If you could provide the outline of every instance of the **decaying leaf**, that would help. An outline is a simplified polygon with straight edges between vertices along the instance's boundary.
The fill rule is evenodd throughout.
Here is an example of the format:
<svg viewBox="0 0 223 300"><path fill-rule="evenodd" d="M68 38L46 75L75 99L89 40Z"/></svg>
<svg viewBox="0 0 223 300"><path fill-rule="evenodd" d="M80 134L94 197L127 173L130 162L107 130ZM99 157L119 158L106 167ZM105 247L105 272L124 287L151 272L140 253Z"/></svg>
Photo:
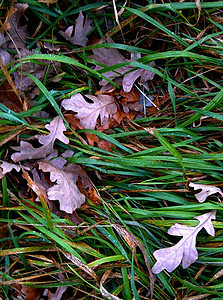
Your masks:
<svg viewBox="0 0 223 300"><path fill-rule="evenodd" d="M92 21L90 20L86 20L84 24L84 17L82 11L80 11L79 15L75 22L75 29L73 25L67 28L68 29L64 32L60 30L59 33L60 34L66 39L70 41L73 44L83 46L83 45L86 46L88 39L86 36L88 32L92 29L92 26L90 25ZM73 31L74 31L74 35L72 36Z"/></svg>
<svg viewBox="0 0 223 300"><path fill-rule="evenodd" d="M63 133L66 129L60 116L57 116L52 120L50 124L45 125L46 129L47 129L51 132L47 135L41 135L38 140L40 144L44 145L38 148L34 148L30 143L25 141L21 141L19 147L12 147L13 150L20 151L16 153L13 153L11 157L14 162L17 162L22 160L33 159L37 159L44 158L48 155L54 150L53 148L55 140L57 139L61 141L66 144L70 143L68 139Z"/></svg>
<svg viewBox="0 0 223 300"><path fill-rule="evenodd" d="M40 179L40 177L38 173L36 168L33 168L31 171L33 176L33 180L38 187L41 192L43 195L44 199L48 199L47 191L51 186L44 178L42 175ZM36 200L38 201L38 197Z"/></svg>
<svg viewBox="0 0 223 300"><path fill-rule="evenodd" d="M207 198L209 196L213 194L218 193L223 197L223 193L220 188L218 188L214 186L205 185L201 184L189 183L189 186L195 188L193 189L197 190L201 189L202 191L196 194L195 195L196 199L201 203L205 201Z"/></svg>
<svg viewBox="0 0 223 300"><path fill-rule="evenodd" d="M14 7L14 13L13 13L8 21L8 24L5 25L6 28L8 28L8 32L11 39L11 41L9 45L7 46L10 48L15 48L15 44L17 48L22 48L25 46L26 40L26 28L24 25L23 27L19 25L19 21L21 17L25 11L28 7L28 4L24 3L17 3Z"/></svg>
<svg viewBox="0 0 223 300"><path fill-rule="evenodd" d="M28 170L30 169L27 167L23 167L25 166L18 165L4 161L0 160L0 179L1 179L8 173L12 171L12 169L15 169L17 173L18 172L22 169L20 168L24 168Z"/></svg>
<svg viewBox="0 0 223 300"><path fill-rule="evenodd" d="M183 237L175 246L157 250L153 254L157 261L153 267L152 270L154 274L158 274L165 269L169 272L172 272L179 265L182 259L182 264L183 268L186 268L198 259L198 253L196 247L196 239L197 235L203 227L211 236L215 236L215 231L212 222L216 217L216 210L211 211L211 212L195 217L200 223L195 227L183 225L177 223L171 227L168 231L169 235L179 236Z"/></svg>
<svg viewBox="0 0 223 300"><path fill-rule="evenodd" d="M117 68L113 71L107 72L102 74L112 80L116 79L122 75L125 74L121 82L124 92L130 92L136 80L140 77L140 83L142 84L149 80L152 80L155 74L151 70L140 69L134 70L133 67L128 65L123 67ZM123 57L117 49L109 48L111 49L101 48L92 49L93 53L94 54L88 57L106 66L112 66L121 63L134 61L136 59L132 56L130 60ZM105 86L109 83L104 79L98 83L103 86ZM113 41L109 36L107 40L109 43L113 43ZM103 67L99 66L95 66L95 70L99 70ZM154 67L156 63L152 62L150 66ZM141 57L141 55L137 53L137 59ZM116 81L117 85L121 81ZM131 71L133 72L128 72Z"/></svg>
<svg viewBox="0 0 223 300"><path fill-rule="evenodd" d="M10 85L6 80L0 87L0 93L1 103L11 110L15 112L22 112L23 110L23 105L20 101L17 95ZM1 52L0 54L1 56Z"/></svg>
<svg viewBox="0 0 223 300"><path fill-rule="evenodd" d="M25 298L21 297L21 298L25 300L35 300L39 299L39 298L41 294L43 289L37 288L36 288L29 286L23 285L21 289L22 294L26 297ZM16 298L19 299L20 297Z"/></svg>
<svg viewBox="0 0 223 300"><path fill-rule="evenodd" d="M102 126L107 123L110 117L115 114L117 110L117 106L114 97L107 95L97 95L99 96L86 95L86 97L94 103L87 102L81 94L79 93L74 95L69 99L62 100L62 105L66 110L70 110L76 112L75 118L78 118L80 121L80 125L87 129L95 129L98 117L100 116L100 121Z"/></svg>
<svg viewBox="0 0 223 300"><path fill-rule="evenodd" d="M60 204L60 209L70 214L74 212L78 208L85 202L85 197L79 190L76 184L79 176L78 174L79 170L79 166L75 165L76 164L71 163L67 166L63 166L68 162L64 158L58 157L60 158L53 159L49 161L47 160L38 162L39 168L44 172L49 172L51 181L57 183L53 186L47 190L48 200L59 200Z"/></svg>

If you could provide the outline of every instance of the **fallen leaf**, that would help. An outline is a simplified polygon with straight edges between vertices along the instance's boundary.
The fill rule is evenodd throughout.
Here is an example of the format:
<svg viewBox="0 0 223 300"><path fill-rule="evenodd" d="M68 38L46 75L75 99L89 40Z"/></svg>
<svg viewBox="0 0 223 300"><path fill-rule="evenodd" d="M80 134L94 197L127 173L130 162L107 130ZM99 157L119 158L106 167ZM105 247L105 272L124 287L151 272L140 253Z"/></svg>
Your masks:
<svg viewBox="0 0 223 300"><path fill-rule="evenodd" d="M0 102L8 108L15 112L22 112L23 110L23 106L19 99L18 98L15 92L7 81L5 81L0 87L0 95L1 99Z"/></svg>
<svg viewBox="0 0 223 300"><path fill-rule="evenodd" d="M182 264L183 268L186 268L197 260L198 254L196 247L196 241L197 235L203 227L211 236L215 236L215 231L213 226L212 221L216 219L216 210L211 211L211 212L195 217L200 223L195 227L183 225L177 223L171 227L168 231L169 235L179 236L183 237L175 246L157 250L153 254L157 261L153 267L152 270L154 274L158 274L165 269L169 272L171 272L178 267L182 259Z"/></svg>
<svg viewBox="0 0 223 300"><path fill-rule="evenodd" d="M62 105L66 110L70 110L76 112L75 118L78 118L80 121L80 125L87 129L95 129L98 117L100 116L100 122L102 126L106 124L111 116L113 116L117 111L117 105L113 96L107 95L98 95L96 96L88 95L85 96L93 102L91 103L87 102L81 94L79 93L74 95L69 99L62 100Z"/></svg>
<svg viewBox="0 0 223 300"><path fill-rule="evenodd" d="M4 65L5 65L9 64L12 60L12 58L10 54L4 49L0 49L0 56Z"/></svg>
<svg viewBox="0 0 223 300"><path fill-rule="evenodd" d="M9 38L6 34L6 37L3 30L1 33L0 31L0 46L5 46L6 42L10 41L9 40Z"/></svg>
<svg viewBox="0 0 223 300"><path fill-rule="evenodd" d="M26 26L21 26L19 25L19 21L21 17L24 13L27 8L28 8L28 4L24 3L17 3L14 7L14 13L13 13L5 26L9 28L8 30L7 30L10 36L11 40L10 45L9 43L8 48L22 48L25 46L27 34L26 33Z"/></svg>
<svg viewBox="0 0 223 300"><path fill-rule="evenodd" d="M47 190L52 186L53 185L51 185L45 180L43 176L41 176L41 179L38 173L36 168L33 168L31 171L33 176L33 180L40 190L43 195L44 199L48 200ZM35 200L38 201L38 198Z"/></svg>
<svg viewBox="0 0 223 300"><path fill-rule="evenodd" d="M33 287L29 286L23 285L21 291L24 296L25 296L24 300L34 300L39 299L40 296L43 290L43 289Z"/></svg>
<svg viewBox="0 0 223 300"><path fill-rule="evenodd" d="M38 161L39 168L44 172L50 172L50 180L56 184L47 190L48 200L59 200L60 204L60 209L70 214L71 214L85 202L85 197L79 190L76 183L78 179L79 175L79 166L72 163L65 167L66 161L64 158L60 157L59 158L53 159L49 161L45 160L46 161Z"/></svg>
<svg viewBox="0 0 223 300"><path fill-rule="evenodd" d="M133 71L124 75L122 84L124 92L130 92L136 80L140 77L139 83L142 84L148 81L153 79L155 74L154 73L153 71L142 69L136 69L138 70L133 70ZM155 64L156 63L152 62L149 65L154 68ZM129 66L129 70L130 69L133 67Z"/></svg>
<svg viewBox="0 0 223 300"><path fill-rule="evenodd" d="M189 186L194 188L196 190L201 189L202 191L196 194L195 195L196 199L201 203L205 201L207 198L209 196L213 194L218 193L223 197L223 193L220 188L218 188L214 186L205 185L201 184L189 183Z"/></svg>
<svg viewBox="0 0 223 300"><path fill-rule="evenodd" d="M88 32L92 29L92 26L90 25L92 21L86 19L85 24L84 21L84 17L82 11L80 11L79 15L75 22L75 29L73 25L67 28L67 29L64 33L61 29L59 32L59 34L63 36L64 38L68 40L73 44L75 45L86 46L88 39L86 36ZM74 31L74 35L72 36L73 31Z"/></svg>
<svg viewBox="0 0 223 300"><path fill-rule="evenodd" d="M0 179L1 179L8 173L12 171L12 169L15 169L17 173L18 172L22 169L20 168L23 168L29 170L29 168L27 167L23 167L25 166L18 165L4 161L0 160L1 165L0 166Z"/></svg>
<svg viewBox="0 0 223 300"><path fill-rule="evenodd" d="M54 148L53 148L55 140L57 139L66 144L70 143L68 139L63 133L66 129L60 116L57 116L52 120L50 124L45 125L46 129L47 129L51 132L47 135L41 135L38 140L40 144L44 145L38 148L34 148L29 142L23 141L20 142L20 146L16 147L12 147L13 150L20 151L16 153L13 153L11 157L14 162L17 162L22 160L31 159L37 159L44 158L52 152L53 152Z"/></svg>
<svg viewBox="0 0 223 300"><path fill-rule="evenodd" d="M115 71L111 71L103 73L103 75L112 80L123 75L122 86L124 91L129 93L133 86L133 85L138 78L141 77L139 83L143 84L144 83L149 80L152 80L155 74L151 70L139 69L134 70L134 67L127 65L127 66L116 68ZM106 66L111 66L122 63L134 61L136 59L132 56L130 60L123 57L117 49L109 48L96 48L92 50L94 54L88 57ZM103 86L105 86L109 83L104 79L98 83ZM113 43L113 41L109 36L106 41L109 43ZM95 68L96 71L102 69L103 67L97 65ZM154 67L155 63L151 61L150 66ZM137 59L141 57L140 54L136 54Z"/></svg>

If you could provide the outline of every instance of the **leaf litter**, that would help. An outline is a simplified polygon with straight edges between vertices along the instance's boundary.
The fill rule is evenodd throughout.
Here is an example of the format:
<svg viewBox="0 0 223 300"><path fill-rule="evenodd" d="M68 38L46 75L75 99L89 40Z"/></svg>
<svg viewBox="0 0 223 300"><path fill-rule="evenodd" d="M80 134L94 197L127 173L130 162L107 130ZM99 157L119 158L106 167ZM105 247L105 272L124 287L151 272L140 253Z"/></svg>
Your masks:
<svg viewBox="0 0 223 300"><path fill-rule="evenodd" d="M66 135L73 136L68 130L60 117L56 117L49 112L47 118L53 118L51 122L44 126L50 133L33 138L31 143L26 141L21 138L19 147L12 145L10 150L0 162L0 178L10 177L14 183L19 181L14 174L23 172L23 177L39 199L44 199L46 205L54 214L62 211L66 214L76 216L76 210L80 208L82 212L88 219L95 220L99 223L88 227L91 232L87 237L90 241L95 237L101 240L104 236L91 229L104 222L109 214L106 207L99 218L98 214L99 208L92 211L86 202L86 198L94 205L101 205L101 199L93 183L85 170L89 170L93 166L87 163L85 167L72 162L72 156L74 161L80 156L89 154L93 160L100 160L91 147L96 145L101 149L116 155L121 155L115 149L114 145L89 132L79 133L78 129L88 129L106 132L108 136L118 124L120 132L129 133L130 128L137 130L137 123L131 122L135 117L147 116L142 113L143 106L139 99L147 94L153 86L154 72L141 68L135 68L130 64L135 61L143 61L140 53L131 53L125 50L121 53L115 46L114 42L106 32L107 40L104 48L97 48L97 39L89 35L93 28L93 21L88 18L88 13L83 14L81 9L74 25L68 27L59 22L59 35L63 37L73 45L84 46L90 45L91 53L84 49L85 63L93 65L92 69L100 72L104 68L121 64L126 65L101 73L106 77L115 82L115 87L103 79L97 83L100 90L94 87L94 94L82 92L71 96L73 89L59 99L63 108L72 112L69 116L69 124L79 139L77 143L72 144ZM200 223L196 226L188 226L176 223L167 231L170 235L183 237L180 241L174 246L150 252L157 260L151 271L148 256L148 249L144 246L145 240L141 241L120 225L111 223L111 227L115 228L133 252L136 246L140 247L148 273L150 294L152 298L154 279L152 272L157 274L164 270L171 272L175 270L182 261L183 268L187 268L198 259L196 244L197 235L203 227L209 235L214 236L215 232L212 221L215 220L216 210L212 211L195 217ZM26 13L29 4L16 4L11 6L8 16L0 33L0 54L3 65L18 62L27 56L34 54L36 50L26 49L26 45L38 32L39 28L32 37L28 33L26 25L20 25L21 17ZM7 84L2 83L2 90L10 90L12 81L18 91L13 91L15 99L19 100L19 105L11 111L21 112L32 106L31 98L37 96L40 102L44 100L39 95L39 89L31 96L34 83L24 72L31 73L38 79L48 84L49 80L61 66L60 62L53 64L53 72L49 71L51 64L50 59L39 63L29 62L22 64L16 72L11 72ZM102 296L111 299L121 299L114 294L109 292L104 284L107 279L114 278L119 278L112 268L112 264L108 266L110 270L105 271L100 280L96 271L74 255L63 250L64 256L78 268L79 275L86 280L88 275L96 282ZM63 52L69 49L68 44L54 44L58 39L53 35L51 43L39 39L38 46L38 53L53 53L60 50L65 57L73 52ZM221 189L211 185L188 183L194 190L201 189L200 193L195 194L195 198L201 203L214 194L222 195ZM148 150L153 150L155 142L149 136L149 145L145 138L145 145L138 141L142 138L138 135L136 139L125 141L124 145L139 152L143 149ZM55 294L48 295L48 299L61 298L67 291L67 287L58 287ZM158 98L169 98L164 95L171 89L168 81L168 90L163 89L163 82L156 79L156 83L161 90ZM119 178L111 175L112 170L108 170L108 174L114 181L116 185L130 179L124 176ZM110 179L109 185L101 189L109 192L114 202L118 190L113 192ZM102 167L95 168L93 178L99 181L103 181L101 174ZM152 115L158 117L174 117L168 111L168 103L163 113ZM175 106L175 96L182 97L178 90L175 86L170 99ZM78 69L75 80L80 88L84 85ZM15 103L9 96L3 104L11 109ZM161 69L159 61L148 64L151 68ZM72 231L67 244L71 245L76 232ZM58 283L67 280L58 273ZM121 22L118 27L121 32L126 24ZM138 257L135 253L136 266L140 269ZM68 147L75 147L72 152L63 151ZM52 222L49 227L52 232L56 230ZM51 217L49 211L45 211L49 222ZM138 85L146 89L146 93L139 90ZM32 120L36 121L40 115L33 115ZM154 174L158 177L163 173L159 170ZM79 218L76 224L82 223L85 219ZM118 207L129 214L120 203ZM210 83L207 79L205 83L206 90ZM59 207L49 204L54 202L59 203ZM201 18L201 7L199 2L199 18ZM149 108L144 104L144 109L148 114ZM156 35L152 35L151 43L156 39ZM78 147L82 149L79 154L75 151ZM24 294L29 293L28 289L23 288ZM157 122L158 127L162 127L162 122ZM9 191L11 198L15 201L13 194ZM173 123L167 123L170 130ZM127 265L123 265L123 274ZM119 214L112 208L112 213ZM124 164L123 173L125 168L130 167ZM8 140L15 142L14 137ZM129 22L135 19L131 16ZM105 8L98 7L98 11ZM139 280L139 273L135 277ZM33 203L38 203L36 198ZM36 296L40 295L39 289ZM115 174L119 174L116 168ZM30 293L34 292L31 287ZM138 289L139 294L142 287ZM17 151L11 154L12 150ZM171 77L171 72L167 75Z"/></svg>

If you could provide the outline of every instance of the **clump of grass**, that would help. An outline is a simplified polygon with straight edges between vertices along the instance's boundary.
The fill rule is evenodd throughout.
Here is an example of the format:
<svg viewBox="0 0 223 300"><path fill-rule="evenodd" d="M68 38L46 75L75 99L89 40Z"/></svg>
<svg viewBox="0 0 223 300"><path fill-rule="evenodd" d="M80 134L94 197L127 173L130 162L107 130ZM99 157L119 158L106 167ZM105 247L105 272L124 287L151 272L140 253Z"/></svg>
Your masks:
<svg viewBox="0 0 223 300"><path fill-rule="evenodd" d="M13 173L3 177L1 188L1 225L0 236L1 246L1 297L8 299L25 296L21 292L21 286L40 288L41 293L45 290L55 293L60 288L66 287L66 299L90 298L95 299L102 298L102 285L110 294L123 299L149 299L151 294L149 275L143 254L135 244L133 248L115 228L114 224L120 224L143 245L150 264L154 264L153 251L171 245L177 241L167 234L168 228L176 222L195 227L197 223L194 217L213 209L217 210L217 220L213 222L216 232L215 237L207 237L202 231L199 235L197 244L199 251L198 261L185 270L180 267L170 274L166 270L155 277L154 299L192 299L198 297L205 299L221 299L223 295L221 279L222 259L222 201L215 196L203 204L197 203L193 191L187 186L190 181L222 187L222 103L223 99L222 80L222 26L220 20L221 2L202 2L198 8L194 2L146 4L128 3L119 19L120 25L115 22L114 8L111 3L71 2L57 2L49 5L41 2L26 1L29 5L27 15L30 19L34 18L37 31L27 42L27 49L34 49L36 53L6 66L10 75L23 64L30 62L35 65L51 61L60 62L59 76L61 80L56 83L46 77L42 82L32 75L28 74L40 91L34 106L26 111L15 112L0 104L1 159L8 159L18 136L22 140L44 131L44 126L55 114L64 117L60 109L60 101L78 92L94 94L99 88L99 81L105 71L118 69L119 65L94 71L87 55L93 49L98 48L93 39L104 41L99 47L118 48L125 56L130 52L141 53L142 57L136 61L125 63L137 68L153 70L156 74L148 92L158 102L160 110L147 109L146 115L133 121L124 121L118 126L102 132L85 129L67 133L75 156L67 160L83 166L97 188L102 198L102 206L94 206L91 202L77 211L82 223L76 225L69 220L50 213L52 223L50 227L42 207L31 201L33 196L23 183L18 181ZM58 26L72 26L80 10L93 20L93 27L89 35L90 43L85 47L77 47L66 41L58 34ZM86 131L114 144L112 152L81 143ZM38 53L38 47L46 41L60 45L61 49L58 53ZM32 116L43 109L50 113L49 118ZM67 148L64 144L57 142L57 147L61 152ZM119 12L125 1L118 1L115 6ZM106 36L112 36L114 44L106 43ZM157 128L153 136L147 128ZM5 80L5 72L0 72L1 79ZM156 67L149 66L150 61L155 61ZM55 34L58 40L52 39Z"/></svg>

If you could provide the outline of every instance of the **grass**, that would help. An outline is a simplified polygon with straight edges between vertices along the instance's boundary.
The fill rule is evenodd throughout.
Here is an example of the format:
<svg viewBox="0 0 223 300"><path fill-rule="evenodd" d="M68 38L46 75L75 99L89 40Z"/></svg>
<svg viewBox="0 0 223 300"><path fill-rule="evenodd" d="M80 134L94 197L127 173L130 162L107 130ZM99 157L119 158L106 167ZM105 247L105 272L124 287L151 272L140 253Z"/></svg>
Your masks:
<svg viewBox="0 0 223 300"><path fill-rule="evenodd" d="M27 39L26 48L35 50L33 54L14 61L5 66L10 75L29 63L36 66L43 64L47 67L47 61L61 63L53 75L61 80L56 83L46 75L41 81L34 75L27 73L39 90L35 105L27 110L16 112L0 103L1 159L10 161L11 147L17 145L17 138L23 140L40 133L47 133L44 126L59 114L69 129L66 134L70 141L69 146L57 141L56 146L60 153L72 148L74 156L66 160L82 166L95 185L102 201L98 207L90 201L76 211L82 223L76 225L64 216L58 216L44 206L33 202L33 195L23 180L19 181L17 173L11 172L2 178L0 203L1 281L0 295L4 299L25 299L25 294L37 288L55 293L59 288L66 287L66 299L106 299L106 291L116 297L123 299L150 299L150 279L143 253L136 243L128 241L113 225L122 225L124 229L141 244L152 267L155 262L153 251L175 244L179 239L168 235L167 229L177 222L189 226L195 226L199 223L194 217L215 209L218 217L213 222L216 232L214 237L208 236L204 230L199 233L197 243L199 259L187 269L178 268L169 274L166 270L155 277L153 299L223 299L223 286L221 280L222 265L223 217L221 198L214 194L201 204L196 201L193 190L187 186L189 181L222 187L223 172L222 113L223 92L222 85L222 34L221 13L223 2L201 2L201 15L198 19L198 8L195 2L170 3L129 1L119 19L123 34L115 21L113 6L110 2L76 1L56 1L50 4L29 0L27 29L33 21L35 26L41 25L32 38ZM94 94L99 88L101 78L111 82L103 73L128 65L136 69L153 70L156 75L150 83L149 94L154 98L160 110L147 108L146 115L136 119L123 121L120 125L101 132L96 130L84 129L71 130L60 107L61 100L77 93ZM74 24L80 10L93 20L93 27L89 35L90 43L85 47L75 46L65 40L58 34L59 26L67 27ZM143 54L141 58L95 71L88 56L93 48L118 49L126 58L131 52ZM86 133L90 133L113 144L112 152L84 143ZM45 40L60 46L61 50L56 53L38 53ZM33 117L34 113L43 110L49 112L49 117ZM125 1L115 1L118 12L123 6ZM2 3L1 20L5 15L7 4ZM0 76L2 83L7 79L6 72L1 71ZM114 38L114 43L106 43L106 35ZM93 44L94 37L102 40L102 44ZM147 65L154 60L156 67ZM20 293L25 285L28 292ZM104 12L98 9L105 5Z"/></svg>

